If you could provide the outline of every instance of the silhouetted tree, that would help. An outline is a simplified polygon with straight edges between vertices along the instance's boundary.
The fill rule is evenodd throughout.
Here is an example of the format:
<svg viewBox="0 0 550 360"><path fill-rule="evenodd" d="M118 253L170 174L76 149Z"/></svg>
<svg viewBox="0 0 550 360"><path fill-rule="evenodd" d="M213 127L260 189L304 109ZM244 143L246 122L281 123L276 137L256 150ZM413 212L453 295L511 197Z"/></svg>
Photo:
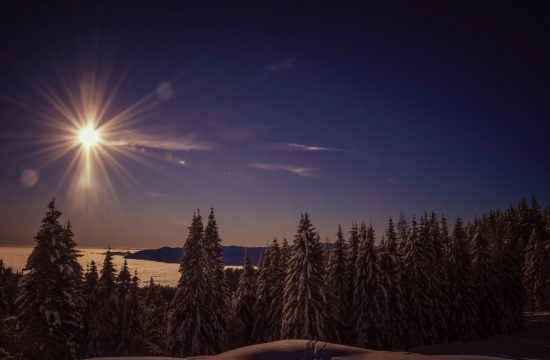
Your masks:
<svg viewBox="0 0 550 360"><path fill-rule="evenodd" d="M390 218L384 240L381 245L379 259L381 275L381 284L387 293L387 317L385 326L389 329L385 335L384 341L384 345L390 347L402 347L405 343L405 333L406 327L403 321L405 306L405 299L403 291L401 262L398 251L398 240L392 219Z"/></svg>
<svg viewBox="0 0 550 360"><path fill-rule="evenodd" d="M334 337L333 341L348 340L347 327L349 320L348 295L349 279L350 275L348 272L346 248L345 240L341 226L339 224L338 228L336 241L330 255L328 270L327 298L328 304L327 310L334 330Z"/></svg>
<svg viewBox="0 0 550 360"><path fill-rule="evenodd" d="M16 303L18 310L18 326L22 340L22 358L29 359L76 359L79 355L79 338L82 326L82 319L79 306L80 296L82 270L78 264L70 227L64 228L58 220L62 213L55 207L55 202L53 199L48 205L48 211L42 222L41 228L35 237L36 245L28 259L24 274L19 283Z"/></svg>
<svg viewBox="0 0 550 360"><path fill-rule="evenodd" d="M255 284L255 271L251 263L248 255L246 255L242 273L240 279L234 302L234 311L237 318L241 320L244 325L244 343L249 344L253 342L252 333L254 325L254 308L256 296L255 291L256 291ZM268 326L268 324L264 324L264 326Z"/></svg>
<svg viewBox="0 0 550 360"><path fill-rule="evenodd" d="M175 356L209 355L214 354L219 346L216 344L220 331L216 310L212 308L211 291L207 277L213 273L204 267L211 265L211 258L207 255L203 245L203 227L202 218L198 212L193 217L188 236L184 246L184 253L179 270L181 274L175 295L170 306L172 310L170 315L168 333L168 352Z"/></svg>
<svg viewBox="0 0 550 360"><path fill-rule="evenodd" d="M354 321L352 325L355 332L355 343L360 346L364 347L369 346L381 347L387 330L386 328L385 317L387 313L387 291L382 287L380 266L374 243L374 231L371 225L367 227L363 221L359 232L360 242L355 266L354 287L355 291L353 305L354 313Z"/></svg>
<svg viewBox="0 0 550 360"><path fill-rule="evenodd" d="M453 231L445 251L446 262L449 285L449 308L447 321L451 339L466 340L476 338L478 326L476 295L471 281L472 271L468 243L461 218L457 218Z"/></svg>
<svg viewBox="0 0 550 360"><path fill-rule="evenodd" d="M529 239L525 254L525 266L523 272L524 285L530 302L530 306L536 311L542 311L545 309L546 291L547 282L546 273L546 267L544 253L544 249L540 241L538 233L536 229L533 229Z"/></svg>
<svg viewBox="0 0 550 360"><path fill-rule="evenodd" d="M116 272L113 262L113 256L109 248L106 253L101 271L98 285L93 293L91 302L94 306L89 313L89 327L87 343L87 356L115 356L119 340L120 330L120 299L118 293L116 279L117 281Z"/></svg>
<svg viewBox="0 0 550 360"><path fill-rule="evenodd" d="M215 315L210 325L214 327L214 330L217 335L216 341L212 344L213 350L216 354L223 351L227 348L227 338L228 316L230 308L230 302L229 291L225 277L223 254L223 250L217 224L214 213L214 209L211 209L206 227L204 233L203 245L206 257L205 271L207 272L205 279L208 290L210 294L208 300L210 303L210 309Z"/></svg>
<svg viewBox="0 0 550 360"><path fill-rule="evenodd" d="M328 321L326 311L326 300L324 284L323 252L314 228L310 221L308 213L304 213L301 217L297 232L295 236L285 284L283 308L282 333L283 338L319 339L321 340L329 338Z"/></svg>

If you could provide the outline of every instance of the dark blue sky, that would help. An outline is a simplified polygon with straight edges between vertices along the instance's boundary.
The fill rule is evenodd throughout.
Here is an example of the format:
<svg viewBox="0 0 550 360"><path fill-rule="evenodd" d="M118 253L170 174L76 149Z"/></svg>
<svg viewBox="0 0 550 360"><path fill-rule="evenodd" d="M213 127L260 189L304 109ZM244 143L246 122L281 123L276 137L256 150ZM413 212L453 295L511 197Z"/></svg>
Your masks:
<svg viewBox="0 0 550 360"><path fill-rule="evenodd" d="M549 59L550 10L543 2L518 3L385 1L357 3L231 2L40 2L7 0L0 5L0 191L3 201L0 243L31 243L48 199L55 194L67 217L73 221L78 240L82 245L151 247L182 244L193 209L216 207L225 244L263 244L274 236L293 235L300 211L309 211L323 238L333 238L338 222L348 228L352 220L370 220L381 231L388 217L434 210L451 218L461 215L467 219L534 194L544 206L550 204L550 112ZM111 111L122 110L148 94L160 94L152 109L134 126L150 138L135 144L149 161L118 159L136 181L133 185L115 174L110 174L117 194L117 208L104 198L92 203L88 196L68 193L69 184L60 181L69 156L47 165L48 155L30 156L44 145L31 139L56 136L45 128L40 114L52 112L37 84L46 84L63 94L62 77L77 85L83 72L80 64L110 64L109 89L121 80ZM195 147L186 151L174 145L174 139Z"/></svg>

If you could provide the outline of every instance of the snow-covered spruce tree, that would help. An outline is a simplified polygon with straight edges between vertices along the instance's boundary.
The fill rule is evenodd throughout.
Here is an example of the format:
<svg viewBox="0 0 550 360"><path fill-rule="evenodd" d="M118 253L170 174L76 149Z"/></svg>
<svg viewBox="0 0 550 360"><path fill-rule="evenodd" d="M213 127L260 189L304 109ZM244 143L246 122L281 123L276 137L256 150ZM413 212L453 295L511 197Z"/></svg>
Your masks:
<svg viewBox="0 0 550 360"><path fill-rule="evenodd" d="M386 289L388 298L387 307L387 321L386 326L389 330L385 335L384 344L389 347L401 347L405 345L405 325L403 321L405 306L405 299L402 287L401 271L401 264L398 252L398 240L392 219L390 218L384 240L380 249L379 255L379 259L381 275L381 285Z"/></svg>
<svg viewBox="0 0 550 360"><path fill-rule="evenodd" d="M56 209L54 199L48 205L48 211L42 222L42 226L35 237L36 245L27 262L24 274L19 283L16 304L18 311L17 323L20 333L22 352L21 357L25 359L76 359L79 355L79 339L82 323L81 313L79 308L80 284L76 275L83 273L80 267L75 268L76 254L70 233L58 222L61 212Z"/></svg>
<svg viewBox="0 0 550 360"><path fill-rule="evenodd" d="M132 278L127 292L121 307L120 338L117 350L119 356L140 355L152 354L157 354L161 351L153 349L153 344L149 342L146 336L145 328L143 323L145 315L139 297L139 279L136 272Z"/></svg>
<svg viewBox="0 0 550 360"><path fill-rule="evenodd" d="M523 198L518 204L515 210L516 215L516 219L517 233L519 239L521 239L520 247L523 249L527 246L528 242L532 229L532 225L530 220L532 212L525 198Z"/></svg>
<svg viewBox="0 0 550 360"><path fill-rule="evenodd" d="M501 249L497 249L497 260L499 279L499 296L504 316L507 332L511 333L521 327L523 320L524 291L521 262L522 263L521 253L519 247L519 242L515 235L512 223L506 220L504 239Z"/></svg>
<svg viewBox="0 0 550 360"><path fill-rule="evenodd" d="M329 337L329 326L326 311L326 300L324 284L323 252L308 214L303 213L295 237L285 283L283 309L282 338L309 339L325 340Z"/></svg>
<svg viewBox="0 0 550 360"><path fill-rule="evenodd" d="M113 262L113 256L109 248L105 254L103 265L100 274L98 285L92 295L92 302L93 306L88 314L88 318L89 328L87 336L87 354L89 357L96 356L115 356L119 340L120 328L119 320L121 311L116 280L117 280L116 273Z"/></svg>
<svg viewBox="0 0 550 360"><path fill-rule="evenodd" d="M281 265L286 276L286 272L288 264L291 254L291 249L286 238L287 237L283 238L283 242L281 248Z"/></svg>
<svg viewBox="0 0 550 360"><path fill-rule="evenodd" d="M144 325L147 339L151 342L154 348L158 349L160 356L162 353L162 349L165 343L166 325L166 309L165 302L159 290L159 286L155 284L153 279L151 276L149 284L146 289L144 301L145 309L145 315Z"/></svg>
<svg viewBox="0 0 550 360"><path fill-rule="evenodd" d="M127 260L125 256L124 261L124 262L121 269L120 270L117 279L117 283L119 291L118 292L119 296L123 299L125 297L129 290L131 285L132 279L132 277L128 268Z"/></svg>
<svg viewBox="0 0 550 360"><path fill-rule="evenodd" d="M355 345L363 347L371 346L382 347L386 333L387 300L387 292L383 287L381 281L381 275L377 253L374 243L375 239L374 234L374 230L370 224L367 228L364 222L363 222L359 231L360 241L354 275L355 290L353 304L354 313L352 327L355 337Z"/></svg>
<svg viewBox="0 0 550 360"><path fill-rule="evenodd" d="M254 312L254 323L252 335L255 342L259 343L264 342L268 342L274 330L269 322L269 309L271 302L271 282L272 275L270 270L271 260L271 249L266 249L261 256L258 265L256 280Z"/></svg>
<svg viewBox="0 0 550 360"><path fill-rule="evenodd" d="M428 274L429 262L429 252L427 248L428 244L420 238L417 224L415 218L413 217L407 239L402 243L403 279L405 296L408 300L406 309L408 342L409 346L425 344L432 342L434 338L434 317L432 313L433 305L431 287L431 277L434 274Z"/></svg>
<svg viewBox="0 0 550 360"><path fill-rule="evenodd" d="M99 275L98 277L97 267L94 261L92 260L87 268L87 270L84 276L84 280L83 293L85 298L89 298L97 286L98 285Z"/></svg>
<svg viewBox="0 0 550 360"><path fill-rule="evenodd" d="M256 291L255 284L255 271L250 261L250 257L246 255L242 273L239 280L239 284L236 293L233 306L234 312L237 318L241 320L244 325L244 343L247 345L253 343L252 333L254 325L254 319L255 291Z"/></svg>
<svg viewBox="0 0 550 360"><path fill-rule="evenodd" d="M15 296L15 289L11 283L16 281L16 280L11 268L6 268L3 263L2 259L0 259L0 359L15 359L15 355L16 351L15 347L16 343L15 336L15 323L13 320L12 312L13 308L12 304Z"/></svg>
<svg viewBox="0 0 550 360"><path fill-rule="evenodd" d="M286 272L284 264L283 250L280 248L276 238L275 238L272 243L269 254L269 265L270 279L268 288L270 301L267 314L267 320L270 325L267 334L267 341L281 340L281 333L284 289L285 285Z"/></svg>
<svg viewBox="0 0 550 360"><path fill-rule="evenodd" d="M349 338L348 332L349 310L348 304L349 278L350 274L348 272L346 246L342 228L338 225L337 237L334 245L334 249L331 251L328 268L327 295L328 309L327 309L330 320L333 325L335 338L330 340L338 342L348 342Z"/></svg>
<svg viewBox="0 0 550 360"><path fill-rule="evenodd" d="M428 219L427 213L421 222L420 235L427 242L430 256L428 273L431 274L431 283L433 307L432 311L435 319L434 328L435 330L433 343L444 343L448 342L448 330L446 321L448 317L449 302L448 291L448 281L446 271L446 259L444 255L444 244L442 240L438 218L433 211Z"/></svg>
<svg viewBox="0 0 550 360"><path fill-rule="evenodd" d="M99 280L96 263L92 260L88 266L86 272L84 276L83 293L84 304L83 319L83 329L82 338L85 344L86 340L87 342L90 326L90 319L89 315L95 307L95 305L93 302L95 297L94 294L99 283ZM83 345L83 352L87 352L87 347Z"/></svg>
<svg viewBox="0 0 550 360"><path fill-rule="evenodd" d="M184 246L184 253L179 269L181 276L177 286L176 293L170 305L172 310L170 314L168 334L168 352L174 356L213 355L218 347L217 342L220 336L224 338L225 334L221 334L217 313L212 307L210 283L207 278L212 274L212 270L205 267L211 265L211 257L207 255L203 245L203 227L202 218L198 212L193 217L188 236Z"/></svg>
<svg viewBox="0 0 550 360"><path fill-rule="evenodd" d="M445 249L446 267L446 271L449 283L449 308L447 324L448 324L449 334L451 340L469 340L477 337L478 322L477 319L477 307L476 296L471 281L472 271L470 259L469 247L461 218L457 218L452 234Z"/></svg>
<svg viewBox="0 0 550 360"><path fill-rule="evenodd" d="M399 219L396 224L396 231L398 238L398 252L400 252L402 247L407 240L409 235L410 229L409 223L408 223L407 219L403 213L400 213Z"/></svg>
<svg viewBox="0 0 550 360"><path fill-rule="evenodd" d="M280 248L276 239L274 239L271 246L263 253L259 263L256 280L256 292L254 308L254 318L253 339L257 342L267 342L281 339L281 329L283 298L286 272L285 271L285 253L288 249Z"/></svg>
<svg viewBox="0 0 550 360"><path fill-rule="evenodd" d="M223 250L216 220L214 214L214 209L211 209L206 227L204 230L203 245L206 256L207 263L205 264L207 287L210 295L208 299L210 302L210 309L215 315L211 326L214 327L217 338L213 346L213 351L216 353L223 352L227 346L227 339L228 317L230 309L230 298L229 289L227 285L224 268Z"/></svg>
<svg viewBox="0 0 550 360"><path fill-rule="evenodd" d="M482 235L479 223L475 227L473 238L471 242L472 278L472 283L477 302L478 331L479 336L488 336L499 333L505 328L504 321L498 298L498 274L497 274L489 243Z"/></svg>
<svg viewBox="0 0 550 360"><path fill-rule="evenodd" d="M350 276L348 277L347 296L347 301L346 308L351 309L353 302L355 290L354 289L355 285L354 280L355 266L357 258L359 247L360 242L359 233L359 228L356 222L352 222L351 228L346 246L347 254L347 272ZM347 319L349 324L352 319Z"/></svg>
<svg viewBox="0 0 550 360"><path fill-rule="evenodd" d="M534 311L541 311L545 310L546 291L547 281L545 271L545 258L544 249L541 243L537 230L533 229L529 238L525 253L525 262L523 272L523 280L530 306Z"/></svg>

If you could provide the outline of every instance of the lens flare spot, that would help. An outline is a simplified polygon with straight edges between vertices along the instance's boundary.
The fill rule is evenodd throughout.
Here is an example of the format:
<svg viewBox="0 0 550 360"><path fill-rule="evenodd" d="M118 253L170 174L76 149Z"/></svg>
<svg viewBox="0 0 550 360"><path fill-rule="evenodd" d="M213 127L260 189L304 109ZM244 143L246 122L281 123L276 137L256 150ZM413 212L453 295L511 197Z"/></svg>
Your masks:
<svg viewBox="0 0 550 360"><path fill-rule="evenodd" d="M24 169L21 175L21 181L24 186L29 188L35 186L39 181L39 175L37 171L33 169Z"/></svg>

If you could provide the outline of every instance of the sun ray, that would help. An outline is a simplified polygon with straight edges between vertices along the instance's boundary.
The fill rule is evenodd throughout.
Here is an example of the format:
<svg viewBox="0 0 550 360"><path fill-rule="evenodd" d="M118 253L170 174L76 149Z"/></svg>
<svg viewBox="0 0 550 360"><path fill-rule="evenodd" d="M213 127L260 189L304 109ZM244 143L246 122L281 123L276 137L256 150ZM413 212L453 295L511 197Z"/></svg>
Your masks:
<svg viewBox="0 0 550 360"><path fill-rule="evenodd" d="M63 172L58 186L64 186L79 205L97 201L101 195L117 207L117 195L111 174L115 176L125 184L143 190L139 183L131 173L125 163L128 159L154 169L158 164L151 160L154 156L138 149L132 144L124 140L124 133L137 133L136 125L151 116L152 110L159 102L153 93L147 94L127 106L117 108L116 98L122 84L121 80L115 82L113 87L109 88L110 81L107 76L98 76L99 72L93 67L87 70L83 69L77 83L71 83L66 76L60 75L61 92L55 90L49 83L42 81L37 87L47 106L38 111L36 120L47 131L33 142L43 146L28 156L45 158L39 166L43 168L72 154L67 160L67 165Z"/></svg>

